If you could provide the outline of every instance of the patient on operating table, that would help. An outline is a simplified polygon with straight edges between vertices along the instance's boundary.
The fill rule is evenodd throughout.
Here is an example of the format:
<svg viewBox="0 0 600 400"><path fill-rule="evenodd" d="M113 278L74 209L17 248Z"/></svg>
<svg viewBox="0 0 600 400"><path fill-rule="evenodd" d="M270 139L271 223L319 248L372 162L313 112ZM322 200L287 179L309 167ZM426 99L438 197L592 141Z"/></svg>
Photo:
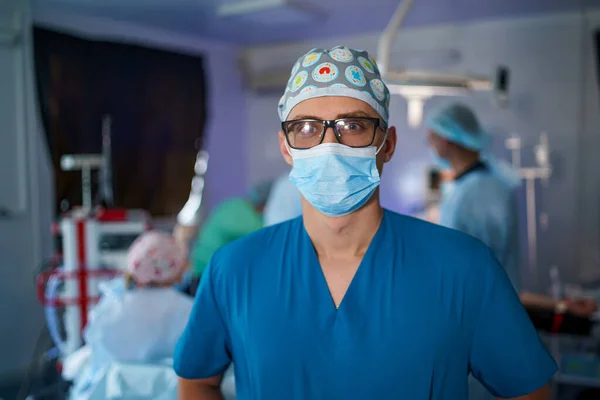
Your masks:
<svg viewBox="0 0 600 400"><path fill-rule="evenodd" d="M89 323L84 333L85 342L92 350L92 363L96 365L114 362L129 362L148 363L162 360L172 357L175 345L185 326L193 304L192 299L180 293L172 287L180 278L187 262L187 254L176 242L172 236L161 232L153 231L144 234L135 241L129 250L125 279L104 288L101 300L91 313Z"/></svg>

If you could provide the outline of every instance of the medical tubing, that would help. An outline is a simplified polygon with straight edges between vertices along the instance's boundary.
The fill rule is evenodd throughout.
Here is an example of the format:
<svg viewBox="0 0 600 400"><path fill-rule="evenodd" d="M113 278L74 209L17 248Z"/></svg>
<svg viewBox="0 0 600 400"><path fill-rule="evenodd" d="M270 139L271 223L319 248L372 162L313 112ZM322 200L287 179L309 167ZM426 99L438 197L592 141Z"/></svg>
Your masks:
<svg viewBox="0 0 600 400"><path fill-rule="evenodd" d="M46 299L49 300L47 305L44 308L48 329L53 342L61 354L64 354L64 341L61 337L60 332L60 325L57 314L56 302L58 289L60 282L59 278L55 276L51 276L46 286L45 295ZM62 266L57 269L62 271Z"/></svg>

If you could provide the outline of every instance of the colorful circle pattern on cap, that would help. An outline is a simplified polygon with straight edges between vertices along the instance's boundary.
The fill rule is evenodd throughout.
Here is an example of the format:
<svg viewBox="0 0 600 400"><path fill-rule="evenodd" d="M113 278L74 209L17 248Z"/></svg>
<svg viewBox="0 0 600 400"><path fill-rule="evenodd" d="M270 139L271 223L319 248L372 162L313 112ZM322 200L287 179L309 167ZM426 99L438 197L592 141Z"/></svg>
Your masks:
<svg viewBox="0 0 600 400"><path fill-rule="evenodd" d="M309 67L313 65L318 62L322 55L322 53L312 53L307 55L304 59L302 63L302 67Z"/></svg>
<svg viewBox="0 0 600 400"><path fill-rule="evenodd" d="M362 69L355 65L351 65L346 68L345 75L349 82L356 86L362 87L366 85L366 80Z"/></svg>
<svg viewBox="0 0 600 400"><path fill-rule="evenodd" d="M367 71L371 73L375 73L373 66L373 65L370 61L363 57L359 57L358 60L358 61L363 68Z"/></svg>
<svg viewBox="0 0 600 400"><path fill-rule="evenodd" d="M378 79L374 79L370 81L370 86L373 93L377 99L377 100L381 101L385 100L386 95L384 85L382 81Z"/></svg>
<svg viewBox="0 0 600 400"><path fill-rule="evenodd" d="M312 77L316 82L320 82L325 83L330 82L336 79L339 75L339 71L338 67L334 64L329 62L324 63L320 64L313 70Z"/></svg>
<svg viewBox="0 0 600 400"><path fill-rule="evenodd" d="M376 61L373 57L369 57L370 60L377 74L379 73L379 71L378 66Z"/></svg>
<svg viewBox="0 0 600 400"><path fill-rule="evenodd" d="M294 65L286 90L278 105L279 116L282 121L286 120L291 110L299 103L308 99L326 96L336 96L351 97L363 101L372 106L386 123L388 118L389 96L389 91L381 77L374 59L365 51L353 49L343 46L338 46L330 50L322 49L313 49L301 56Z"/></svg>
<svg viewBox="0 0 600 400"><path fill-rule="evenodd" d="M332 49L329 53L330 57L339 62L343 62L346 63L351 62L354 58L352 52L348 49L344 47L339 47Z"/></svg>
<svg viewBox="0 0 600 400"><path fill-rule="evenodd" d="M290 90L291 92L295 92L305 84L308 78L308 74L307 72L303 70L298 73L294 79L291 86Z"/></svg>
<svg viewBox="0 0 600 400"><path fill-rule="evenodd" d="M151 231L142 235L133 243L128 252L127 261L127 273L131 275L138 284L161 283L171 281L179 275L185 266L187 258L187 254L176 242L173 236L163 232Z"/></svg>

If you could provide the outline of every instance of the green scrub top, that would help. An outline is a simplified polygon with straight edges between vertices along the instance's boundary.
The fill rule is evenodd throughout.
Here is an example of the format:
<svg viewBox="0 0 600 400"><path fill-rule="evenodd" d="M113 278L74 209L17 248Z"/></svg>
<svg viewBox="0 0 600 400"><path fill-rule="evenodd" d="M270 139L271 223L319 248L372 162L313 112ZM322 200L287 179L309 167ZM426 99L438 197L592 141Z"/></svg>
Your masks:
<svg viewBox="0 0 600 400"><path fill-rule="evenodd" d="M258 213L251 203L241 198L234 198L223 201L216 207L205 222L193 247L191 260L192 262L192 273L199 278L202 274L214 252L219 248L224 245L259 229L263 227L263 220L262 215Z"/></svg>

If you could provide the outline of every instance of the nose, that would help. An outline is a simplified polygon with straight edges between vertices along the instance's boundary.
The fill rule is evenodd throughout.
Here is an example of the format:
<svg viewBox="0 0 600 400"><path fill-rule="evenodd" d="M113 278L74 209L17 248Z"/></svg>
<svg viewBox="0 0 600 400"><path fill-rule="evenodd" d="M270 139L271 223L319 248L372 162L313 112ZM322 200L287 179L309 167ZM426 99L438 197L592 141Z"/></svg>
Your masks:
<svg viewBox="0 0 600 400"><path fill-rule="evenodd" d="M323 140L323 143L339 143L334 130L332 127L328 127L325 132Z"/></svg>

